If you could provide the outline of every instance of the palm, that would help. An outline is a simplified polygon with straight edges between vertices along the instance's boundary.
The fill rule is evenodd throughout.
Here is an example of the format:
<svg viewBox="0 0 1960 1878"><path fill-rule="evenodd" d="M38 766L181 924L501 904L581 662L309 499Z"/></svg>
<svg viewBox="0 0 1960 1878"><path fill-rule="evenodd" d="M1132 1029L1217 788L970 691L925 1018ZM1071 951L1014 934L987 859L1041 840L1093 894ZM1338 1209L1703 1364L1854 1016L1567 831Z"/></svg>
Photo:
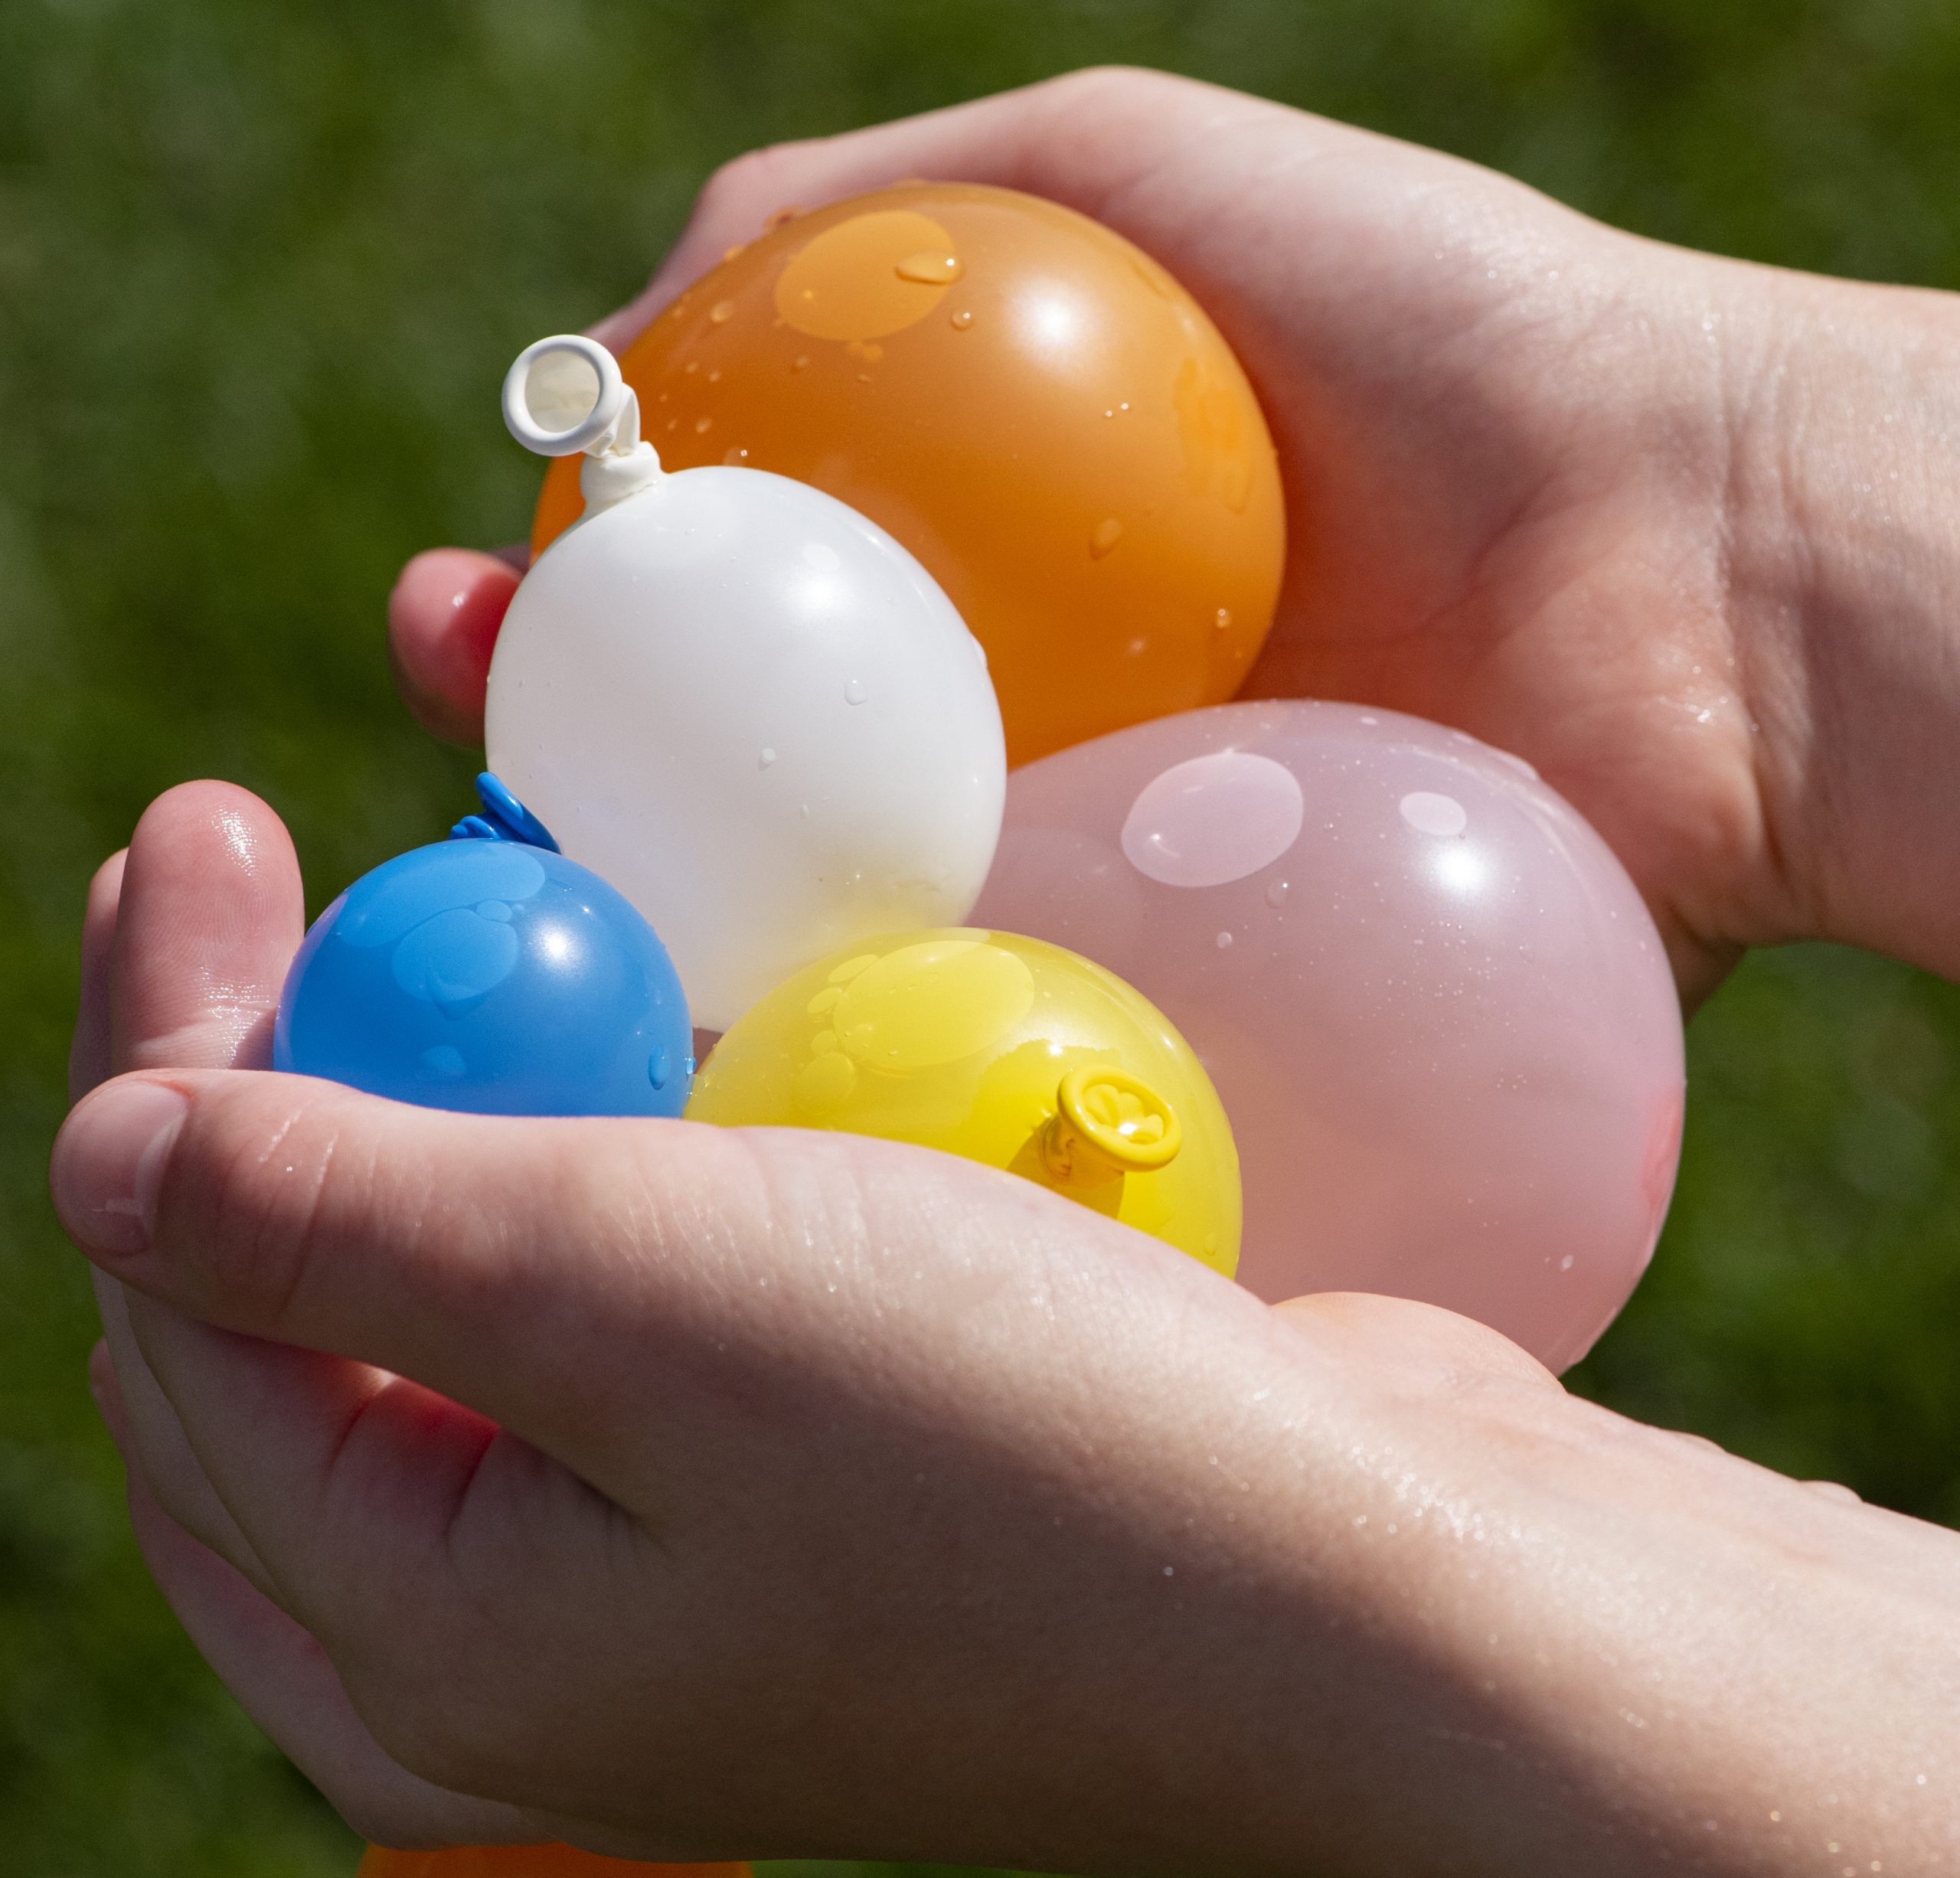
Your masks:
<svg viewBox="0 0 1960 1878"><path fill-rule="evenodd" d="M1726 449L1718 361L1697 316L1728 292L1723 264L1642 247L1487 171L1270 107L1200 93L1211 106L1178 138L1152 138L1150 165L1097 208L1153 249L1200 292L1246 361L1273 425L1289 495L1289 563L1279 618L1248 691L1358 698L1447 721L1528 756L1602 827L1655 904L1685 984L1704 988L1755 926L1751 727L1729 639L1721 553ZM1222 138L1214 119L1228 108L1243 126ZM1255 180L1292 171L1298 180L1260 191Z"/></svg>

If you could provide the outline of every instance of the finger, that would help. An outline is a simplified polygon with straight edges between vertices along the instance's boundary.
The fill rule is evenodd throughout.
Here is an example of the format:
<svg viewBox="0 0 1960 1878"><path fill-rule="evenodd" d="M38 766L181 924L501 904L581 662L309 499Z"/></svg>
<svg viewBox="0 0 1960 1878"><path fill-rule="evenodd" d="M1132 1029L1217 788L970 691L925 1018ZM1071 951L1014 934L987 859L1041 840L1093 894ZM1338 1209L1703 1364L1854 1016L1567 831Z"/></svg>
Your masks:
<svg viewBox="0 0 1960 1878"><path fill-rule="evenodd" d="M1363 146L1380 155L1407 149L1390 140L1195 81L1137 70L1106 69L1075 73L1032 87L863 130L754 151L719 170L702 193L682 236L640 296L592 330L615 351L622 349L676 296L717 262L729 247L753 239L771 216L787 207L808 209L909 178L984 182L1044 196L1096 217L1165 260L1219 318L1234 273L1256 264L1219 233L1220 203L1188 185L1194 175L1217 175L1220 191L1242 192L1246 176L1276 175L1321 154ZM1236 147L1236 163L1218 162L1227 147Z"/></svg>
<svg viewBox="0 0 1960 1878"><path fill-rule="evenodd" d="M114 1396L119 1420L111 1426L126 1460L144 1470L183 1524L263 1583L263 1569L198 1465L174 1413L136 1346L124 1287L98 1269L91 1268L91 1277L106 1339L91 1360L92 1382L99 1364L119 1365L122 1386ZM81 1001L70 1064L71 1101L112 1073L112 972L113 944L127 850L105 861L91 883L83 928ZM123 1405L126 1395L140 1406L132 1419Z"/></svg>
<svg viewBox="0 0 1960 1878"><path fill-rule="evenodd" d="M374 1841L397 1846L519 1843L542 1836L514 1808L453 1793L407 1772L384 1752L357 1715L332 1664L316 1641L234 1569L173 1519L150 1491L142 1469L130 1468L127 1495L132 1528L152 1575L191 1640L241 1706L356 1831ZM101 1345L90 1362L91 1385L112 1435L127 1456L131 1431L114 1370Z"/></svg>
<svg viewBox="0 0 1960 1878"><path fill-rule="evenodd" d="M433 734L456 743L481 743L487 674L498 631L528 557L521 548L490 555L453 547L418 554L404 568L388 601L389 646L397 684L413 716Z"/></svg>
<svg viewBox="0 0 1960 1878"><path fill-rule="evenodd" d="M149 1064L222 1065L265 1061L279 991L302 929L303 912L296 862L283 825L264 803L228 784L199 782L167 792L142 817L120 870L108 944L113 1059L117 1068ZM156 1339L168 1334L169 1308L149 1299L129 1300L113 1280L98 1272L96 1292L132 1430L129 1450L178 1521L264 1586L265 1569L206 1479L173 1409L139 1345L130 1306ZM102 903L109 899L107 880L100 876ZM108 909L91 905L106 924Z"/></svg>
<svg viewBox="0 0 1960 1878"><path fill-rule="evenodd" d="M80 992L77 1021L70 1053L68 1089L71 1103L113 1073L112 1055L112 955L121 888L127 852L126 849L108 858L96 871L89 888L83 926Z"/></svg>
<svg viewBox="0 0 1960 1878"><path fill-rule="evenodd" d="M126 1288L97 1269L92 1272L104 1332L102 1364L108 1368L114 1384L113 1396L103 1396L94 1358L91 1358L90 1382L126 1464L144 1476L148 1491L181 1527L270 1595L276 1588L263 1561L217 1494L185 1434L178 1413L156 1379L130 1310L132 1299ZM176 1314L155 1301L137 1297L138 1315L147 1322Z"/></svg>
<svg viewBox="0 0 1960 1878"><path fill-rule="evenodd" d="M259 799L228 783L198 781L169 790L146 810L132 840L123 874L113 949L113 1044L116 1068L258 1066L270 1063L272 1024L283 980L304 931L302 890L296 858L283 823Z"/></svg>

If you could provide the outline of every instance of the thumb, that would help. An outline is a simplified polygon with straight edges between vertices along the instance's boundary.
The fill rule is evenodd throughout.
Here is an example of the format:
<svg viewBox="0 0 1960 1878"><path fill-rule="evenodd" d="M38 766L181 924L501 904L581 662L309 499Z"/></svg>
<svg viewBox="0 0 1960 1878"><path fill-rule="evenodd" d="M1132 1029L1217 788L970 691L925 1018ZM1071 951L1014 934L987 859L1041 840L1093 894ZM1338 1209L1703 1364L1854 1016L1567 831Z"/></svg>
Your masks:
<svg viewBox="0 0 1960 1878"><path fill-rule="evenodd" d="M694 1124L469 1116L399 1105L309 1077L186 1070L126 1076L103 1086L77 1106L57 1139L51 1168L52 1193L67 1229L99 1268L211 1327L405 1374L553 1452L582 1449L645 1358L639 1319L658 1302L662 1271L684 1257L685 1225L714 1205L716 1232L735 1238L763 1225L735 1137Z"/></svg>
<svg viewBox="0 0 1960 1878"><path fill-rule="evenodd" d="M850 1135L639 1119L501 1118L413 1109L311 1078L228 1071L168 1071L117 1078L78 1104L55 1144L51 1186L67 1230L102 1269L210 1326L406 1377L536 1446L622 1504L641 1499L648 1426L665 1428L670 1456L719 1427L729 1386L787 1388L795 1377L886 1377L889 1358L854 1308L874 1296L879 1337L897 1337L906 1313L933 1319L908 1341L934 1350L956 1338L958 1297L1021 1279L1104 1299L1111 1271L1154 1288L1190 1281L1177 1254L1014 1176L931 1151ZM160 1377L188 1421L188 1378ZM340 1398L350 1414L364 1413L366 1386L348 1385Z"/></svg>

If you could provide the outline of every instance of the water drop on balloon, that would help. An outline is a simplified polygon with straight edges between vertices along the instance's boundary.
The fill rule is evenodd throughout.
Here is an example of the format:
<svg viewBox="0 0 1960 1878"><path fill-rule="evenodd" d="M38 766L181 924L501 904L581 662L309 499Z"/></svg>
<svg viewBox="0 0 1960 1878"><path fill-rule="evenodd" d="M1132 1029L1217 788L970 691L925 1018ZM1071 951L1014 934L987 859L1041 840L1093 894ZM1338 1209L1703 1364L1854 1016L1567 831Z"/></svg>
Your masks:
<svg viewBox="0 0 1960 1878"><path fill-rule="evenodd" d="M1462 833L1468 823L1467 812L1455 798L1433 792L1416 791L1404 795L1399 805L1401 818L1407 825L1423 834L1441 838L1453 838Z"/></svg>

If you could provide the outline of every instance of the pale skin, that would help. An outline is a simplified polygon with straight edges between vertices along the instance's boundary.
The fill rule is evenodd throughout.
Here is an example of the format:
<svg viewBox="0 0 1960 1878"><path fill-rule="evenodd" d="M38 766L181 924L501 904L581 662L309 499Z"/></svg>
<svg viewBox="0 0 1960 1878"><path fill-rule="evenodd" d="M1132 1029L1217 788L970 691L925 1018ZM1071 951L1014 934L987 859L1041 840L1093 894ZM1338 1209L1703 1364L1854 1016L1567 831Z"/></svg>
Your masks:
<svg viewBox="0 0 1960 1878"><path fill-rule="evenodd" d="M264 1070L270 1012L302 919L292 851L263 804L208 782L162 797L91 891L72 1115L53 1169L63 1219L99 1269L108 1335L91 1375L129 1468L132 1516L158 1582L238 1697L361 1831L397 1844L555 1837L648 1858L824 1852L1145 1874L1960 1872L1960 1539L1575 1401L1522 1353L1465 1319L1381 1298L1318 1297L1270 1310L1153 1243L991 1170L872 1140L627 1122L515 1122L418 1112ZM1690 1001L1749 945L1823 936L1960 971L1960 882L1944 867L1960 722L1960 310L1949 297L1802 278L1635 241L1473 167L1253 100L1154 75L1099 73L846 138L759 153L720 173L648 292L600 330L622 339L768 214L918 175L1010 184L1073 204L1137 240L1199 294L1248 366L1282 450L1293 550L1280 619L1249 691L1361 697L1455 723L1527 755L1608 834L1653 906ZM450 550L410 564L390 609L403 689L433 728L471 735L508 567Z"/></svg>

